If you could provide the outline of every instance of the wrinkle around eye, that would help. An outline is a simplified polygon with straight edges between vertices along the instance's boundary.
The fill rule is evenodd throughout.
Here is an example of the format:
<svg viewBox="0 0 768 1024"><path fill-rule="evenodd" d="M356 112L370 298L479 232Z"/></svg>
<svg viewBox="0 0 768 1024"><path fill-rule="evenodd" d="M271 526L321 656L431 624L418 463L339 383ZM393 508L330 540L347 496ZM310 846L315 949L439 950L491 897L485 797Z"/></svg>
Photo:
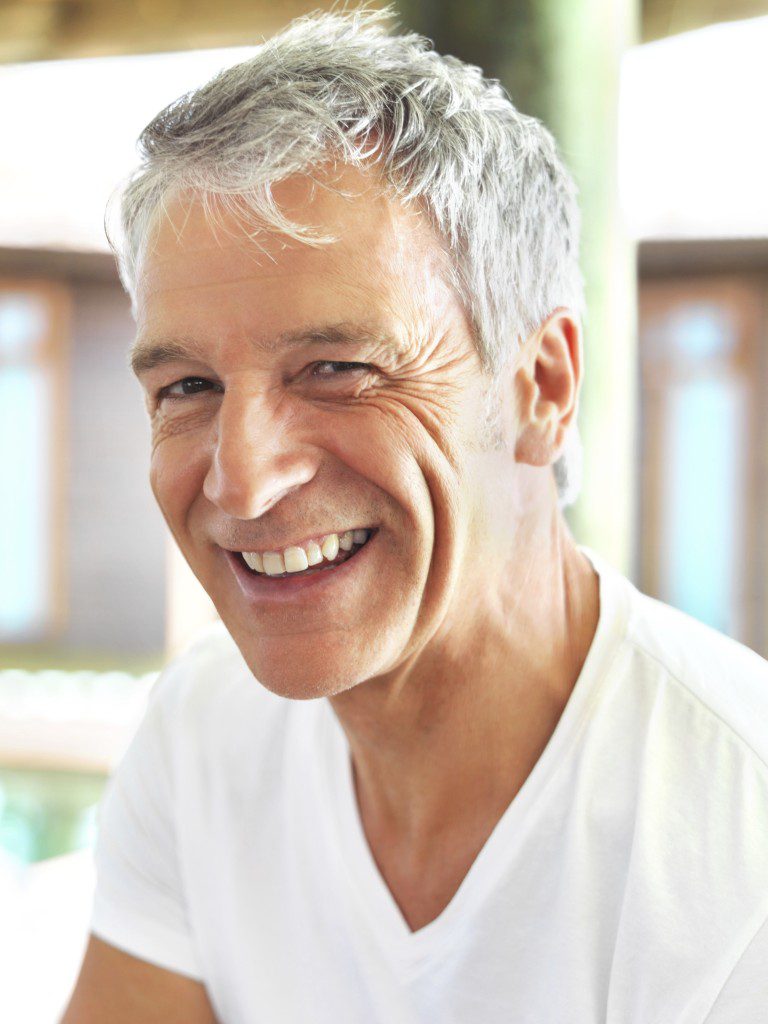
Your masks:
<svg viewBox="0 0 768 1024"><path fill-rule="evenodd" d="M152 449L153 452L161 442L182 435L200 430L207 431L212 421L212 415L210 403L198 403L189 406L185 404L176 412L169 412L164 408L157 408L151 416Z"/></svg>
<svg viewBox="0 0 768 1024"><path fill-rule="evenodd" d="M372 364L330 360L314 362L292 381L288 390L305 397L313 403L327 401L335 404L346 399L361 397L373 391L379 390L384 382L381 372ZM335 365L343 367L340 371L329 373L315 373L315 367Z"/></svg>

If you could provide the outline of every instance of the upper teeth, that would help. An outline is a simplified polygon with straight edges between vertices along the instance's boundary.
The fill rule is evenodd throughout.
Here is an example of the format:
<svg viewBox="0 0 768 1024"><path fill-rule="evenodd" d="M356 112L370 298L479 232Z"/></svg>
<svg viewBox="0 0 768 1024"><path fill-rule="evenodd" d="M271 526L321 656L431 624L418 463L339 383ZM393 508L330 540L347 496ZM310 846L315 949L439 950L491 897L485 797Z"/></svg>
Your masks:
<svg viewBox="0 0 768 1024"><path fill-rule="evenodd" d="M301 546L290 546L280 551L252 552L242 552L242 557L251 569L269 575L280 575L284 573L299 572L318 564L324 560L331 561L335 559L340 549L348 551L356 544L363 544L368 538L371 532L367 529L355 529L339 534L333 533L316 540L312 540Z"/></svg>

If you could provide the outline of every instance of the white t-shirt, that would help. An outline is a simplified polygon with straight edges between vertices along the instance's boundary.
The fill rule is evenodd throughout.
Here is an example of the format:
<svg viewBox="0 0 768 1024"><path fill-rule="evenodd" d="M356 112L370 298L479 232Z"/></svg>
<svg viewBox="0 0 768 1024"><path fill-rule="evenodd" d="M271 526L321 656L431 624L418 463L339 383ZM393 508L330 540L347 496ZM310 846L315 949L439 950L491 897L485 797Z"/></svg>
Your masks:
<svg viewBox="0 0 768 1024"><path fill-rule="evenodd" d="M203 981L220 1024L701 1024L764 1024L768 1019L768 663L744 647L645 595L593 552L582 548L600 574L600 621L581 675L543 754L489 838L451 902L436 920L412 934L374 863L358 814L346 737L327 700L293 701L274 696L255 680L229 635L220 625L166 669L151 693L148 711L101 804L93 933L137 957Z"/></svg>

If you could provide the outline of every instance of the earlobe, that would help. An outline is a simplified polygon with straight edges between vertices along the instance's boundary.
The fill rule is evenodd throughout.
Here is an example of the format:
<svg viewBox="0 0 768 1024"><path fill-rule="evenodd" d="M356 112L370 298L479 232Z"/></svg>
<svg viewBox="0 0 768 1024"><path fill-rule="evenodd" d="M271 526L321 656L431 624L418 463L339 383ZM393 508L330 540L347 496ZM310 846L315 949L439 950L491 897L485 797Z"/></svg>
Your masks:
<svg viewBox="0 0 768 1024"><path fill-rule="evenodd" d="M556 460L563 442L566 429L554 415L545 419L540 418L534 423L530 423L522 428L516 441L515 454L515 461L533 466L543 467L549 465Z"/></svg>

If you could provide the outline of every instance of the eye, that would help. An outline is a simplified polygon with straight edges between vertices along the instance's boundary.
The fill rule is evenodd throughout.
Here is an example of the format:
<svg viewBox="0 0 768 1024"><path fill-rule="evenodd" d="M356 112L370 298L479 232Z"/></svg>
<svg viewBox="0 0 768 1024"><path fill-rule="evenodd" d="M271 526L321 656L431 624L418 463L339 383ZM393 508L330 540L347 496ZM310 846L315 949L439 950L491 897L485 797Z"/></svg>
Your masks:
<svg viewBox="0 0 768 1024"><path fill-rule="evenodd" d="M310 365L310 376L323 378L324 377L334 377L355 371L364 370L372 370L373 368L370 364L355 362L329 361L320 361Z"/></svg>
<svg viewBox="0 0 768 1024"><path fill-rule="evenodd" d="M162 388L157 392L156 399L158 402L165 398L169 398L173 400L177 400L206 391L219 386L204 378L194 377L186 377Z"/></svg>

